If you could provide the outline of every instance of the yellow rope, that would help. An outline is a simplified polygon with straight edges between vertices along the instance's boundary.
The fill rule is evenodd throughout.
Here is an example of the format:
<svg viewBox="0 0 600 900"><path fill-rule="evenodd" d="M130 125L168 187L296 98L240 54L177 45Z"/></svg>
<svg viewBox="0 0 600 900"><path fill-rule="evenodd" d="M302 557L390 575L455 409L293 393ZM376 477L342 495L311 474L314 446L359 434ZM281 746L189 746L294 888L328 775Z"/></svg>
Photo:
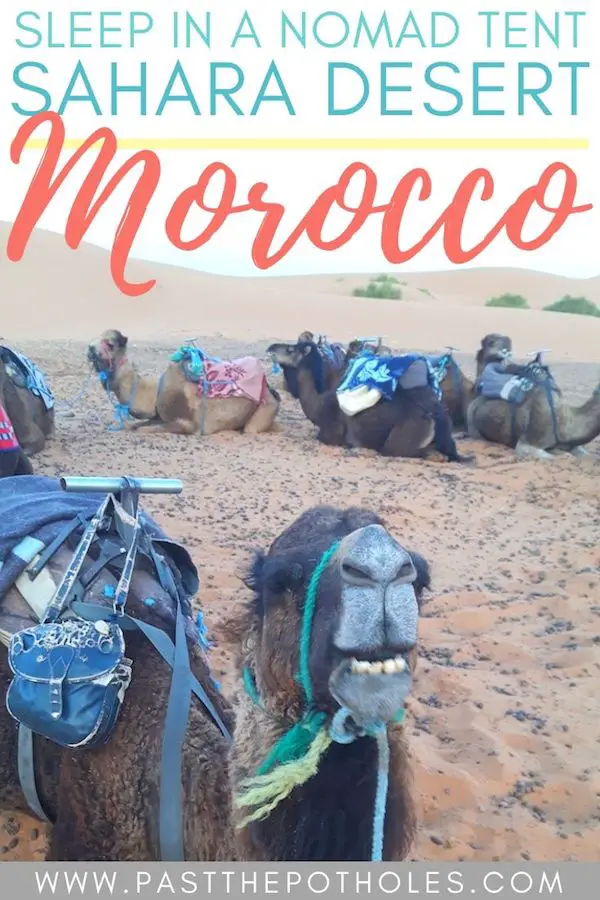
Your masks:
<svg viewBox="0 0 600 900"><path fill-rule="evenodd" d="M237 824L236 828L241 829L251 822L266 818L280 802L290 795L294 788L305 783L317 773L320 759L332 742L327 728L323 727L313 740L306 754L299 759L278 766L266 774L252 777L245 780L242 786L246 792L234 799L234 805L236 809L256 807L256 809Z"/></svg>

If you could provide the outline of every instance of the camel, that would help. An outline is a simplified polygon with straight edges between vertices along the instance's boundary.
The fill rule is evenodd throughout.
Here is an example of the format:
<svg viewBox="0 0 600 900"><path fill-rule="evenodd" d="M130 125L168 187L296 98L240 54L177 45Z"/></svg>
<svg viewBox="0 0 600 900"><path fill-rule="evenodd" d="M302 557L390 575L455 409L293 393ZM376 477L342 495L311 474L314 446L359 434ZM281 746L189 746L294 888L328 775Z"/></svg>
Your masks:
<svg viewBox="0 0 600 900"><path fill-rule="evenodd" d="M558 452L565 452L577 457L587 453L583 448L600 434L600 383L586 402L577 408L567 404L548 367L542 364L540 352L528 365L506 362L512 354L512 343L508 337L501 335L489 335L484 338L477 358L478 372L478 385L481 385L486 366L495 363L506 375L524 379L530 386L518 403L484 396L479 392L468 408L468 433L473 439L486 440L513 448L517 456L551 460Z"/></svg>
<svg viewBox="0 0 600 900"><path fill-rule="evenodd" d="M30 461L20 446L13 426L8 414L0 402L0 479L17 475L27 475L33 473L33 468Z"/></svg>
<svg viewBox="0 0 600 900"><path fill-rule="evenodd" d="M297 343L306 342L314 342L319 349L323 358L323 390L335 390L343 378L348 356L340 344L334 345L338 352L335 359L323 350L323 337L319 336L316 342L314 333L310 331L304 331L298 336ZM283 373L283 387L295 399L299 398L297 378L295 370L287 367Z"/></svg>
<svg viewBox="0 0 600 900"><path fill-rule="evenodd" d="M434 449L453 462L470 462L474 457L460 455L452 435L452 424L447 412L429 386L406 390L399 387L392 400L384 400L354 416L347 416L340 408L335 390L324 390L322 359L315 344L309 341L296 344L273 344L267 349L282 368L296 370L299 398L304 414L318 429L317 440L331 446L360 447L372 450L386 456L413 458L426 458Z"/></svg>
<svg viewBox="0 0 600 900"><path fill-rule="evenodd" d="M263 372L257 400L236 390L236 395L210 396L214 385L209 384L209 397L205 396L198 384L190 379L181 363L171 363L159 378L142 376L127 356L128 338L119 331L110 329L104 332L97 341L90 343L88 350L88 360L104 381L107 390L113 392L133 420L126 423L127 430L143 429L148 433L194 434L200 432L204 437L223 431L241 431L245 434L257 434L267 432L272 429L280 404L279 394L269 386L259 361L252 358L235 360L228 364L232 371L232 385L239 372L244 375L238 364L252 367L253 375ZM223 390L217 384L217 391Z"/></svg>
<svg viewBox="0 0 600 900"><path fill-rule="evenodd" d="M11 421L19 443L24 453L30 456L37 454L45 448L47 441L53 438L55 433L55 408L48 409L43 399L32 392L27 386L22 373L16 365L10 349L0 345L0 403L5 409Z"/></svg>
<svg viewBox="0 0 600 900"><path fill-rule="evenodd" d="M241 616L228 627L238 640L236 716L211 679L191 611L190 558L182 547L168 556L168 566L179 586L185 582L185 629L191 669L212 704L215 715L193 697L182 751L183 857L191 861L335 861L402 860L408 855L416 828L408 750L402 720L417 661L418 620L424 591L430 587L430 568L424 557L401 546L374 512L320 506L307 510L271 544L267 553L257 553L245 581L251 594ZM33 756L38 798L51 821L48 861L150 861L159 859L159 781L164 722L171 681L170 669L139 631L126 630L125 653L133 667L125 701L108 742L92 750L70 749L34 735ZM126 613L175 637L175 597L164 590L147 558L137 556L129 589ZM0 711L0 808L26 812L17 770L17 726L3 702ZM114 556L83 591L84 601L99 625L113 612L113 599L106 599L120 574ZM0 632L13 634L36 623L19 590L11 586L0 602ZM68 567L77 541L72 534L45 567L46 577L58 583ZM389 748L388 787L377 810L377 829L373 827L378 755ZM82 568L81 584L92 572L95 560L117 533L98 532ZM4 697L12 675L0 646L0 688ZM33 501L47 491L50 479L34 479ZM296 750L286 767L283 739ZM82 508L84 495L72 495ZM0 482L0 499L9 481Z"/></svg>

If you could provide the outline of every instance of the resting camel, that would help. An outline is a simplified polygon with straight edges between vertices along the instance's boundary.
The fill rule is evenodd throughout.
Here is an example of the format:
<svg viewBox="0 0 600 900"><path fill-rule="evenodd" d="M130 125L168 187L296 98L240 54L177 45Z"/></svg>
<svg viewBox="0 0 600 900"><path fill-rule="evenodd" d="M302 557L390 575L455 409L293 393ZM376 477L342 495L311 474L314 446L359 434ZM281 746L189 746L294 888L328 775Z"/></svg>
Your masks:
<svg viewBox="0 0 600 900"><path fill-rule="evenodd" d="M184 856L189 861L336 861L401 860L407 856L416 829L407 743L401 723L417 660L417 628L422 595L431 582L427 561L398 543L375 514L359 508L316 507L301 515L264 553L257 554L246 582L252 594L239 620L231 627L240 637L238 659L240 687L234 727L232 710L212 682L186 601L187 644L193 672L234 738L231 745L200 702L192 701L183 751ZM139 631L126 631L126 655L132 662L132 680L110 741L97 749L65 749L35 736L34 755L38 796L51 821L49 861L158 861L158 795L163 725L171 677L169 668ZM174 602L157 581L145 559L137 559L126 608L130 614L174 636ZM16 767L17 726L2 703L0 710L0 808L26 811ZM0 628L11 633L33 624L32 613L14 587L1 601ZM389 746L389 787L383 798L382 846L372 828L379 749ZM109 564L86 591L85 600L113 611L104 589L115 584L115 567ZM270 788L257 778L272 811L263 810L252 779L276 752L282 761L272 769ZM45 570L57 582L68 567L75 542L72 537ZM302 733L304 747L295 737L296 763L284 771L285 754L279 741L293 731ZM11 676L4 651L0 646L0 688L4 697ZM89 555L95 558L114 534L99 535ZM50 479L34 479L42 492ZM287 789L276 782L285 773Z"/></svg>
<svg viewBox="0 0 600 900"><path fill-rule="evenodd" d="M259 372L257 399L252 399L248 396L204 396L199 385L188 379L182 363L171 363L160 378L140 375L134 364L127 357L128 338L117 330L108 330L88 346L88 360L105 381L106 390L112 391L134 420L127 423L128 430L143 428L151 433L195 434L209 435L224 431L242 431L246 434L256 434L269 431L272 427L280 405L279 395L268 384L260 363L255 359L234 360L230 364L235 382L237 365L251 366L254 375Z"/></svg>
<svg viewBox="0 0 600 900"><path fill-rule="evenodd" d="M9 348L0 346L0 403L5 409L12 423L18 441L24 453L31 456L41 452L45 447L47 441L53 438L55 431L55 408L47 409L44 401L29 390L21 376L11 361Z"/></svg>
<svg viewBox="0 0 600 900"><path fill-rule="evenodd" d="M318 428L317 439L323 443L332 446L360 447L376 451L385 456L416 458L425 458L435 449L450 461L461 462L471 461L473 457L460 455L452 435L452 424L445 408L437 399L429 386L405 390L399 387L392 400L382 400L374 406L353 416L347 416L340 408L335 390L324 390L322 358L313 342L294 344L273 344L267 349L283 369L295 369L300 401L305 416Z"/></svg>
<svg viewBox="0 0 600 900"><path fill-rule="evenodd" d="M20 446L11 421L1 402L0 405L0 479L17 475L28 475L33 473L32 465Z"/></svg>
<svg viewBox="0 0 600 900"><path fill-rule="evenodd" d="M310 331L304 331L299 336L297 342L313 342L318 347L323 359L323 390L335 390L343 378L348 355L339 344L336 344L337 358L333 360L330 355L323 352L322 337L315 341L315 334ZM296 371L288 367L283 372L283 384L285 388L296 400L299 396Z"/></svg>
<svg viewBox="0 0 600 900"><path fill-rule="evenodd" d="M584 446L600 435L600 384L596 387L588 401L579 407L573 407L566 403L548 368L537 359L526 365L506 362L513 350L510 338L500 335L488 335L483 340L478 361L478 384L487 364L500 361L506 374L526 378L535 384L524 396L523 402L516 404L503 399L492 399L479 394L470 405L468 412L468 430L471 437L505 445L513 448L518 456L551 459L553 453L563 451L578 457L585 454Z"/></svg>

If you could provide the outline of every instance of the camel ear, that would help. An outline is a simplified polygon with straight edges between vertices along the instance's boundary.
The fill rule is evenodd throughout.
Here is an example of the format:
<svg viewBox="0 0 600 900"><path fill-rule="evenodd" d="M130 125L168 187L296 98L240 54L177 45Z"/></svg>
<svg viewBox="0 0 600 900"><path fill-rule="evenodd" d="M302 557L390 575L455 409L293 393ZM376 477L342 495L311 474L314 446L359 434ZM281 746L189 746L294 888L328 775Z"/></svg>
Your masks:
<svg viewBox="0 0 600 900"><path fill-rule="evenodd" d="M120 348L124 349L127 345L128 341L128 337L124 335L120 332L117 339L117 343Z"/></svg>
<svg viewBox="0 0 600 900"><path fill-rule="evenodd" d="M417 572L417 576L414 585L415 594L420 607L424 590L429 590L431 586L431 574L428 562L418 553L410 551L410 555Z"/></svg>

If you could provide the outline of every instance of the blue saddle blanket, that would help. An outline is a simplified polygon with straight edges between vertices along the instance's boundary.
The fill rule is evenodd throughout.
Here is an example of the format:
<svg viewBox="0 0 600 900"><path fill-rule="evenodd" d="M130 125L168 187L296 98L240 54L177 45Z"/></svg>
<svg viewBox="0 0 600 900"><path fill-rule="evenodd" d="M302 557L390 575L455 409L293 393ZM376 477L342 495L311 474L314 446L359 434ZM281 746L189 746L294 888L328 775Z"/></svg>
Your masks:
<svg viewBox="0 0 600 900"><path fill-rule="evenodd" d="M54 396L47 384L44 376L37 366L27 357L6 346L0 346L0 356L7 365L12 368L28 390L43 401L47 410L51 410L54 406L55 401Z"/></svg>
<svg viewBox="0 0 600 900"><path fill-rule="evenodd" d="M27 538L34 538L45 546L49 545L79 513L91 516L97 511L102 501L102 495L97 493L73 493L62 491L59 480L41 476L15 476L0 480L0 599L5 594L34 556L27 556ZM198 572L185 548L169 539L153 519L142 510L139 518L147 533L155 542L160 543L160 551L169 557L180 573L183 585L189 596L196 594L199 587Z"/></svg>
<svg viewBox="0 0 600 900"><path fill-rule="evenodd" d="M522 404L536 384L535 379L507 372L502 364L496 363L490 363L484 368L478 383L478 393L487 399L501 399L518 406Z"/></svg>
<svg viewBox="0 0 600 900"><path fill-rule="evenodd" d="M442 395L435 374L427 357L417 354L410 354L394 357L375 356L371 353L363 352L352 361L344 378L337 389L337 393L341 394L363 386L378 390L384 398L391 399L398 387L408 390L412 388L430 386L438 398Z"/></svg>

